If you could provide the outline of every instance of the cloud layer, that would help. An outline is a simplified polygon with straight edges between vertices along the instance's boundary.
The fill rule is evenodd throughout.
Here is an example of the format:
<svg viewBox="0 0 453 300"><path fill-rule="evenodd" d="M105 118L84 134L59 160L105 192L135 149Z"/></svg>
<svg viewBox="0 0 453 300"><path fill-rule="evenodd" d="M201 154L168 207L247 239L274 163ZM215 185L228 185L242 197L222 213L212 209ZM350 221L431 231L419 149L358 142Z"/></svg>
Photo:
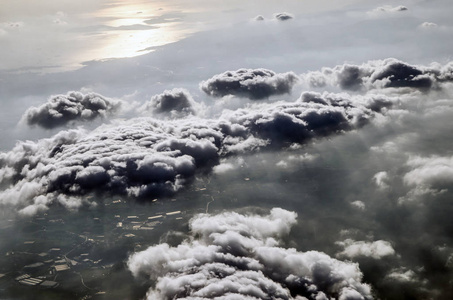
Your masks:
<svg viewBox="0 0 453 300"><path fill-rule="evenodd" d="M299 78L292 72L282 73L278 73L265 69L240 69L235 71L229 71L216 75L209 79L200 83L200 89L207 94L214 97L221 97L229 95L248 98L252 100L260 100L268 98L274 95L278 95L290 93L293 86Z"/></svg>
<svg viewBox="0 0 453 300"><path fill-rule="evenodd" d="M118 111L122 104L122 101L113 99L106 98L98 94L94 93L82 94L81 92L69 92L65 95L58 95L50 97L48 102L38 107L31 107L24 113L23 118L28 125L37 125L49 129L65 125L72 121L88 121L100 117L105 117Z"/></svg>
<svg viewBox="0 0 453 300"><path fill-rule="evenodd" d="M321 252L314 251L300 252L295 249L287 249L280 246L282 239L287 236L291 228L296 222L296 213L274 207L269 215L244 215L228 212L217 215L199 215L190 220L191 235L176 247L171 247L167 244L160 244L134 254L129 258L128 267L135 276L144 276L157 281L155 287L150 289L147 295L147 299L300 299L327 299L334 297L344 300L365 299L372 299L370 287L362 282L362 275L357 264L336 260Z"/></svg>
<svg viewBox="0 0 453 300"><path fill-rule="evenodd" d="M66 205L65 197L71 197L70 210L84 204L82 200L77 202L75 197L92 193L127 196L133 198L146 199L158 196L168 196L180 190L193 180L197 174L210 171L218 164L221 157L257 150L266 147L279 148L305 143L315 138L341 133L365 125L374 114L365 100L345 95L304 93L298 101L262 104L234 111L225 111L218 120L194 118L172 121L160 121L149 118L139 118L100 127L91 132L80 129L60 132L54 137L33 142L19 142L11 152L0 153L0 182L6 187L0 194L0 202L19 208L22 213L32 213L44 209L56 202ZM175 91L174 93L184 98L184 92ZM169 96L165 94L156 97L164 98Z"/></svg>
<svg viewBox="0 0 453 300"><path fill-rule="evenodd" d="M423 91L439 88L439 84L453 80L453 64L449 63L443 66L438 64L434 64L428 67L426 66L413 65L391 58L383 60L370 61L361 65L346 64L337 66L333 68L324 68L320 71L312 72L302 76L312 87L324 87L328 85L337 86L344 90L357 91L365 91L373 89L392 88L411 88Z"/></svg>

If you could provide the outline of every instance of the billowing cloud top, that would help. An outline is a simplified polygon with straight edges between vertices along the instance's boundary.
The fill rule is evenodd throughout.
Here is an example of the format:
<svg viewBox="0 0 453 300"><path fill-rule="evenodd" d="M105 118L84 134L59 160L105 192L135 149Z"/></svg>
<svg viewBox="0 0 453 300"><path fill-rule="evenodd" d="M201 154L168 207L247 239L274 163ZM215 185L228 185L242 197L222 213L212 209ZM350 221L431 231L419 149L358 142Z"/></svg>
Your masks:
<svg viewBox="0 0 453 300"><path fill-rule="evenodd" d="M147 299L287 299L329 299L333 297L344 300L365 299L372 299L370 287L362 282L362 275L356 263L338 261L318 251L300 252L295 249L286 249L279 246L282 237L286 236L296 221L296 213L274 207L268 216L244 215L228 212L217 215L197 215L190 222L191 236L174 248L164 243L134 254L129 258L128 267L135 276L145 276L158 281L154 287L148 291Z"/></svg>
<svg viewBox="0 0 453 300"><path fill-rule="evenodd" d="M415 186L419 185L431 186L435 185L440 186L448 184L453 182L453 157L431 157L427 158L417 157L413 157L408 161L408 165L414 168L404 176L404 182L409 185Z"/></svg>
<svg viewBox="0 0 453 300"><path fill-rule="evenodd" d="M297 82L298 78L293 72L282 73L278 73L265 69L240 69L236 71L229 71L216 75L209 79L200 83L201 90L211 96L220 97L231 95L241 97L246 97L253 100L259 100L271 97L269 96L284 94L290 92L294 84Z"/></svg>
<svg viewBox="0 0 453 300"><path fill-rule="evenodd" d="M82 130L63 131L52 137L34 142L19 142L12 151L0 154L0 182L8 187L0 192L0 203L12 205L27 214L46 209L56 201L71 209L84 204L82 200L77 201L75 197L95 192L111 195L121 195L134 198L145 198L171 195L190 183L199 172L211 171L221 157L265 147L286 147L296 143L302 144L314 138L326 136L360 127L374 114L365 100L346 95L306 93L298 101L260 104L244 109L226 112L217 120L194 118L171 121L160 121L147 118L139 118L100 127L91 132ZM68 197L72 200L68 207Z"/></svg>
<svg viewBox="0 0 453 300"><path fill-rule="evenodd" d="M195 106L198 106L188 91L184 89L174 89L170 90L166 90L161 94L156 95L152 97L150 101L146 103L142 106L142 110L151 112L154 114L162 114L167 115L173 117L178 117L185 116L191 114L196 114Z"/></svg>
<svg viewBox="0 0 453 300"><path fill-rule="evenodd" d="M49 98L48 102L38 107L32 107L27 110L23 116L23 119L30 125L37 125L49 129L65 125L72 121L83 121L92 120L98 117L104 117L117 111L123 103L120 100L110 99L95 93L89 93L85 95L79 92L70 92L65 95L57 95Z"/></svg>
<svg viewBox="0 0 453 300"><path fill-rule="evenodd" d="M338 86L342 89L355 91L382 88L412 88L424 91L437 88L440 83L453 80L453 64L449 63L443 66L436 64L429 67L423 66L413 65L391 58L390 59L370 61L361 65L346 64L337 66L333 68L323 68L322 71L312 72L302 76L312 87L322 87L328 84Z"/></svg>
<svg viewBox="0 0 453 300"><path fill-rule="evenodd" d="M395 251L390 243L386 241L380 240L372 242L358 241L348 239L342 242L337 242L337 245L344 247L343 251L337 254L338 257L344 257L353 258L359 256L372 257L370 258L379 259L386 256L391 256L395 255Z"/></svg>

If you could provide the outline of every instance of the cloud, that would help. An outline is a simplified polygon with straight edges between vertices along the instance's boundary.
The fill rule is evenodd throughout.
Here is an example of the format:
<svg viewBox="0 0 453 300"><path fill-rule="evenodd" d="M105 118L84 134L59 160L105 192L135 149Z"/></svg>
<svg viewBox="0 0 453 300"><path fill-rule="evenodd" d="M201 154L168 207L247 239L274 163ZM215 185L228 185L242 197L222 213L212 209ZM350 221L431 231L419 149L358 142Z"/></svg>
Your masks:
<svg viewBox="0 0 453 300"><path fill-rule="evenodd" d="M190 94L187 90L183 89L174 89L170 90L166 90L161 94L156 95L152 97L150 101L149 101L142 106L140 110L143 111L150 112L155 115L166 115L174 118L187 116L188 115L195 115L199 104L195 102Z"/></svg>
<svg viewBox="0 0 453 300"><path fill-rule="evenodd" d="M9 29L15 29L20 28L25 26L24 22L3 22L5 23L0 23L0 27L2 28Z"/></svg>
<svg viewBox="0 0 453 300"><path fill-rule="evenodd" d="M440 84L452 80L452 67L450 62L443 66L436 64L428 67L426 66L412 65L393 58L388 58L390 59L370 61L361 65L354 65L350 64L338 65L333 68L324 68L320 71L311 72L300 76L311 86L314 87L337 86L343 90L358 91L365 91L373 89L398 88L411 88L423 91L428 91L432 89L438 89Z"/></svg>
<svg viewBox="0 0 453 300"><path fill-rule="evenodd" d="M274 18L278 20L279 21L285 21L293 19L294 17L290 14L284 12L282 13L278 13L274 15Z"/></svg>
<svg viewBox="0 0 453 300"><path fill-rule="evenodd" d="M239 109L233 112L224 112L223 117L234 123L247 127L250 132L256 137L268 140L270 146L282 147L283 146L290 146L295 143L303 143L315 137L327 136L335 133L339 133L365 125L374 113L358 101L355 104L353 99L346 94L340 95L337 94L323 95L316 93L303 93L300 99L295 102L279 102L267 104L258 104L251 108ZM318 101L320 98L324 103Z"/></svg>
<svg viewBox="0 0 453 300"><path fill-rule="evenodd" d="M408 11L408 8L405 6L401 5L393 7L393 6L388 5L384 5L376 8L368 12L369 14L373 15L385 13L396 13Z"/></svg>
<svg viewBox="0 0 453 300"><path fill-rule="evenodd" d="M46 205L50 206L58 202L58 196L75 197L83 205L83 195L94 193L108 195L122 195L126 197L142 199L152 196L163 196L173 194L190 182L197 171L216 164L219 156L213 135L222 133L213 130L204 132L202 127L172 128L161 123L143 119L136 119L132 121L109 126L105 125L91 132L80 130L63 131L51 138L32 142L21 142L10 152L0 154L1 175L0 182L12 185L0 192L0 203L31 211L30 207ZM198 135L197 139L185 135ZM170 132L177 129L175 135ZM47 199L43 203L42 196Z"/></svg>
<svg viewBox="0 0 453 300"><path fill-rule="evenodd" d="M357 264L336 260L321 252L314 251L300 252L295 249L287 249L279 246L283 238L287 236L291 228L296 222L296 213L273 207L269 215L246 215L230 212L214 215L200 214L190 220L191 235L176 247L171 247L167 244L160 244L134 254L128 259L128 267L135 276L143 276L157 281L154 287L148 291L147 299L213 299L327 299L327 297L339 297L339 299L372 299L371 290L367 284L361 282L362 276Z"/></svg>
<svg viewBox="0 0 453 300"><path fill-rule="evenodd" d="M384 190L388 189L389 187L388 180L389 182L389 176L387 172L383 171L376 173L373 177L373 179L376 185L379 189Z"/></svg>
<svg viewBox="0 0 453 300"><path fill-rule="evenodd" d="M261 15L259 15L255 17L254 20L257 21L264 21L264 17Z"/></svg>
<svg viewBox="0 0 453 300"><path fill-rule="evenodd" d="M341 246L345 249L338 253L336 257L346 257L351 259L362 256L369 257L376 259L381 259L382 257L395 255L395 251L390 243L386 241L380 240L372 242L356 241L349 239L344 240L346 241L336 242L337 245Z"/></svg>
<svg viewBox="0 0 453 300"><path fill-rule="evenodd" d="M57 95L49 98L48 102L38 107L31 107L25 112L22 118L29 125L37 125L49 129L66 125L72 121L89 121L101 117L106 117L113 114L118 111L123 104L121 100L110 99L94 93L83 94L79 92L69 92L65 95Z"/></svg>
<svg viewBox="0 0 453 300"><path fill-rule="evenodd" d="M386 277L386 279L391 280L395 280L401 282L409 282L418 283L419 279L415 272L411 270L407 270L403 268L398 268L400 269L395 269L390 272Z"/></svg>
<svg viewBox="0 0 453 300"><path fill-rule="evenodd" d="M229 71L216 75L209 79L200 83L200 89L207 94L214 97L221 97L229 95L248 98L252 100L262 100L274 95L278 95L290 93L292 88L299 78L292 72L282 73L278 73L265 69L240 69L236 71Z"/></svg>
<svg viewBox="0 0 453 300"><path fill-rule="evenodd" d="M443 157L434 156L430 157L414 157L410 159L407 164L413 169L404 175L404 181L407 185L414 186L420 185L427 186L441 186L446 184L453 183L453 157Z"/></svg>
<svg viewBox="0 0 453 300"><path fill-rule="evenodd" d="M221 174L230 172L234 170L235 170L236 167L231 163L221 163L213 168L213 172L217 174Z"/></svg>
<svg viewBox="0 0 453 300"><path fill-rule="evenodd" d="M422 22L424 23L420 24L420 27L426 29L438 28L438 25L436 23L428 22Z"/></svg>
<svg viewBox="0 0 453 300"><path fill-rule="evenodd" d="M266 148L279 149L307 143L313 139L342 133L363 126L376 114L364 104L368 101L343 95L302 94L302 98L294 102L261 103L234 111L225 111L217 120L194 117L186 119L161 121L149 118L138 118L106 124L92 131L80 129L63 131L52 137L36 141L19 142L10 152L0 153L0 183L8 187L0 192L0 203L30 212L36 211L30 207L41 208L58 203L58 196L80 197L79 206L92 204L82 202L83 196L93 193L110 196L121 196L137 199L144 199L169 196L188 186L198 174L211 172L220 162L221 158ZM226 166L219 166L214 171L218 173Z"/></svg>
<svg viewBox="0 0 453 300"><path fill-rule="evenodd" d="M358 200L351 202L351 205L356 208L363 211L364 209L365 211L366 206L364 202L359 200Z"/></svg>

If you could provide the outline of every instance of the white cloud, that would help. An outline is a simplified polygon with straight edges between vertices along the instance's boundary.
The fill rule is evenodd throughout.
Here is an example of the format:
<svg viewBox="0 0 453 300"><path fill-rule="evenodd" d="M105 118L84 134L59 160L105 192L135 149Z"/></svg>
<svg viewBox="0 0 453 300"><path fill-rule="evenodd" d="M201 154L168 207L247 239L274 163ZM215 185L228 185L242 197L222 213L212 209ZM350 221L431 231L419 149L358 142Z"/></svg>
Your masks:
<svg viewBox="0 0 453 300"><path fill-rule="evenodd" d="M389 187L388 181L390 179L388 174L386 171L382 171L377 173L373 176L373 179L377 187L381 190L387 190Z"/></svg>
<svg viewBox="0 0 453 300"><path fill-rule="evenodd" d="M93 131L77 130L63 131L52 137L34 142L19 142L12 151L0 154L0 181L10 186L0 193L0 202L11 205L19 210L29 206L37 206L36 197L43 196L49 199L46 205L52 205L59 194L77 198L94 192L136 198L169 196L188 186L201 171L211 171L224 156L259 150L263 148L278 149L291 146L295 143L304 144L314 138L328 136L361 127L375 114L359 102L353 103L346 96L336 97L332 94L324 103L302 101L266 103L233 111L224 112L217 120L194 117L177 120L157 120L149 118L137 118L101 126ZM65 96L57 96L41 107L29 109L25 115L27 119L46 127L57 126L74 119L91 119L116 107L118 103L95 94L84 94L72 92ZM172 100L177 93L178 104L181 97L187 100L185 93L177 90L168 92ZM83 205L91 205L80 198L78 206L71 200L66 207L73 209ZM215 172L226 171L225 166L219 166ZM165 112L173 112L173 102ZM166 94L156 96L166 98Z"/></svg>
<svg viewBox="0 0 453 300"><path fill-rule="evenodd" d="M236 167L231 163L221 163L213 168L213 172L217 174L221 174L230 172L235 170Z"/></svg>
<svg viewBox="0 0 453 300"><path fill-rule="evenodd" d="M422 22L424 23L420 24L420 27L423 28L436 28L439 26L435 23L429 22Z"/></svg>
<svg viewBox="0 0 453 300"><path fill-rule="evenodd" d="M400 282L409 282L418 283L419 279L415 272L411 270L409 270L402 268L398 268L400 269L393 269L386 277L386 279L399 281Z"/></svg>
<svg viewBox="0 0 453 300"><path fill-rule="evenodd" d="M351 201L351 205L356 208L360 210L365 210L366 206L364 202L359 200L357 200L352 202Z"/></svg>
<svg viewBox="0 0 453 300"><path fill-rule="evenodd" d="M369 257L376 259L380 259L387 256L391 256L395 255L395 251L390 243L386 241L380 240L372 242L359 241L355 241L350 239L347 239L341 242L336 242L337 245L341 246L345 249L337 254L337 256L340 257L354 258L362 256Z"/></svg>
<svg viewBox="0 0 453 300"><path fill-rule="evenodd" d="M413 157L406 163L413 169L404 175L404 182L411 186L421 185L430 186L435 186L453 182L453 157L443 157L434 156L430 157Z"/></svg>
<svg viewBox="0 0 453 300"><path fill-rule="evenodd" d="M192 236L174 248L166 244L160 244L134 254L128 259L128 267L135 276L144 276L157 280L155 287L151 288L147 295L147 299L172 299L176 297L184 297L188 299L211 299L215 297L219 299L263 299L267 298L296 299L304 299L302 296L315 300L338 294L341 299L372 299L370 286L361 282L362 275L356 264L336 260L323 253L315 251L303 252L279 247L280 239L287 235L296 221L296 213L274 207L268 216L244 215L231 212L214 215L197 215L190 222Z"/></svg>
<svg viewBox="0 0 453 300"><path fill-rule="evenodd" d="M395 13L399 13L403 12L408 11L408 8L407 7L402 5L394 6L389 5L386 5L375 8L367 13L372 16L377 16L391 13L391 14Z"/></svg>

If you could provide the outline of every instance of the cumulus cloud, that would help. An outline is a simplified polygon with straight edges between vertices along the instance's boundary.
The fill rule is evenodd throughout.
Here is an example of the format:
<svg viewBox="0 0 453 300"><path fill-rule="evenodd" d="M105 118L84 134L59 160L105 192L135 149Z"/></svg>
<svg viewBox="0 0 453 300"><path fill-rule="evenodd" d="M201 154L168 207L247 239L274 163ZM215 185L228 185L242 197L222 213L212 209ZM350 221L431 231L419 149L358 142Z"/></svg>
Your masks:
<svg viewBox="0 0 453 300"><path fill-rule="evenodd" d="M109 195L118 195L132 198L145 199L152 197L172 195L190 184L197 174L212 171L213 167L219 164L221 158L245 152L255 151L266 147L281 148L305 143L313 139L340 133L363 126L375 113L365 106L368 100L348 99L346 94L337 97L333 94L328 95L308 94L295 102L264 103L235 111L224 112L218 120L196 118L162 121L145 118L138 118L99 127L93 131L77 130L63 131L52 137L34 142L19 142L10 152L0 153L0 183L7 187L0 192L0 203L13 206L20 210L25 209L29 212L40 210L55 203L59 203L58 196L76 197L94 193ZM306 101L315 97L323 101ZM78 207L71 201L70 209ZM225 168L221 166L214 170L218 172Z"/></svg>
<svg viewBox="0 0 453 300"><path fill-rule="evenodd" d="M439 26L435 23L429 22L424 22L421 24L420 25L421 28L429 29L433 28L437 28Z"/></svg>
<svg viewBox="0 0 453 300"><path fill-rule="evenodd" d="M254 20L257 21L264 21L264 17L261 15L259 15L255 17Z"/></svg>
<svg viewBox="0 0 453 300"><path fill-rule="evenodd" d="M386 279L391 280L395 280L401 282L409 282L418 283L419 279L415 272L411 270L408 270L403 268L399 268L397 269L393 269L386 277Z"/></svg>
<svg viewBox="0 0 453 300"><path fill-rule="evenodd" d="M380 240L372 242L359 241L355 241L351 239L346 239L345 241L337 242L335 243L345 249L337 254L338 257L342 257L353 258L361 256L370 257L376 259L381 259L382 257L395 255L395 251L390 243L386 241Z"/></svg>
<svg viewBox="0 0 453 300"><path fill-rule="evenodd" d="M388 5L384 5L376 8L368 12L368 13L373 15L385 13L395 13L408 11L408 8L405 6L401 5L393 7L393 6Z"/></svg>
<svg viewBox="0 0 453 300"><path fill-rule="evenodd" d="M336 260L321 252L314 251L300 252L295 249L280 248L281 241L289 232L291 228L296 222L296 213L274 207L268 215L242 215L231 211L217 215L198 214L190 222L191 236L175 247L171 247L167 244L160 244L134 254L128 259L128 267L135 276L143 276L158 281L148 292L147 299L310 299L327 299L332 296L341 299L372 299L370 286L362 282L362 275L357 264Z"/></svg>
<svg viewBox="0 0 453 300"><path fill-rule="evenodd" d="M303 154L299 155L289 155L286 158L281 160L276 163L276 166L281 168L284 169L291 169L296 168L301 164L308 163L312 162L318 158L318 156L311 154ZM295 146L291 145L290 149L295 148L293 147Z"/></svg>
<svg viewBox="0 0 453 300"><path fill-rule="evenodd" d="M430 66L411 65L396 59L390 58L383 60L369 61L361 65L346 64L338 65L333 68L324 68L320 71L311 72L301 76L310 86L314 87L337 86L341 89L355 91L365 91L373 89L394 88L411 88L423 91L428 91L431 89L437 89L441 83L452 80L452 62L445 65L434 64Z"/></svg>
<svg viewBox="0 0 453 300"><path fill-rule="evenodd" d="M373 179L377 187L382 190L385 190L389 188L388 182L389 180L389 176L387 172L383 171L376 173L373 177Z"/></svg>
<svg viewBox="0 0 453 300"><path fill-rule="evenodd" d="M178 128L143 119L136 119L131 122L113 126L103 126L92 132L80 130L63 131L51 138L32 142L21 142L10 152L0 154L0 163L2 170L0 182L12 185L0 193L1 204L10 204L20 209L43 204L42 197L47 199L44 204L49 206L57 202L58 195L79 196L94 192L138 198L145 198L149 196L169 195L179 190L192 179L196 171L217 164L219 153L214 139L222 132L203 126ZM178 132L172 133L172 129Z"/></svg>
<svg viewBox="0 0 453 300"><path fill-rule="evenodd" d="M79 92L70 92L65 95L58 95L50 97L48 102L38 107L31 107L24 113L23 118L28 125L36 125L49 129L65 125L72 121L88 121L100 117L105 117L114 113L117 112L123 103L122 101L103 97L101 95L93 93L83 94Z"/></svg>
<svg viewBox="0 0 453 300"><path fill-rule="evenodd" d="M283 13L278 13L274 15L275 16L273 17L279 21L285 21L290 20L294 18L292 15L285 12L281 12Z"/></svg>
<svg viewBox="0 0 453 300"><path fill-rule="evenodd" d="M364 202L359 200L357 200L352 202L351 201L351 205L356 208L360 210L365 210L366 206Z"/></svg>
<svg viewBox="0 0 453 300"><path fill-rule="evenodd" d="M435 156L431 157L414 157L410 159L407 164L413 169L404 175L404 182L409 185L412 186L422 185L427 186L441 186L446 184L453 183L453 157L442 157Z"/></svg>
<svg viewBox="0 0 453 300"><path fill-rule="evenodd" d="M176 118L185 116L190 115L195 115L199 106L194 100L188 91L184 89L174 89L170 90L166 90L161 94L156 95L151 98L151 100L146 103L141 107L141 111L150 112L155 115L165 115Z"/></svg>
<svg viewBox="0 0 453 300"><path fill-rule="evenodd" d="M278 73L265 69L240 69L236 71L229 71L216 75L209 79L200 83L200 89L207 94L214 97L221 97L229 95L248 98L254 100L259 100L269 98L270 96L290 93L292 88L299 78L292 72L282 73Z"/></svg>
<svg viewBox="0 0 453 300"><path fill-rule="evenodd" d="M235 171L235 166L231 163L226 163L226 162L218 165L213 168L213 172L217 174L221 174L233 171L234 169Z"/></svg>

